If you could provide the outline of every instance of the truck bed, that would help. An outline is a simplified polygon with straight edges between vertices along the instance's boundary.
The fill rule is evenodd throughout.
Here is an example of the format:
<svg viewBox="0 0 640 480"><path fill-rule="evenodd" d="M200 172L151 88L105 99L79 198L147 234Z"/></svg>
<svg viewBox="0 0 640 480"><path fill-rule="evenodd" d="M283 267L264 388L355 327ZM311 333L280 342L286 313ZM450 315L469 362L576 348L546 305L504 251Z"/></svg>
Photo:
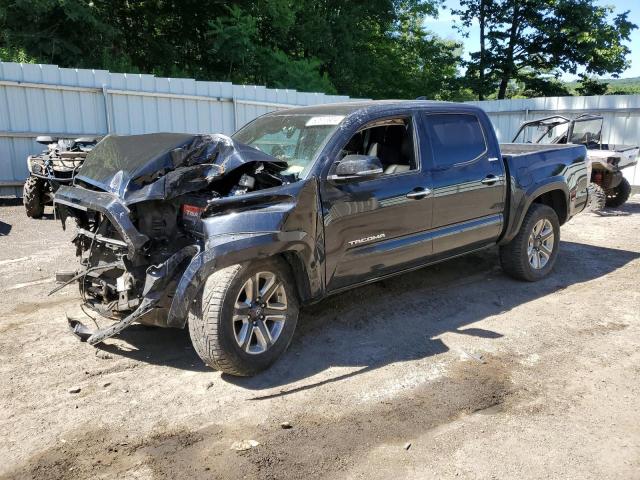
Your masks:
<svg viewBox="0 0 640 480"><path fill-rule="evenodd" d="M501 143L500 147L503 157L515 157L537 153L571 149L580 148L581 146L570 144L539 144L527 143L523 144L519 143Z"/></svg>
<svg viewBox="0 0 640 480"><path fill-rule="evenodd" d="M637 146L621 145L603 144L601 149L592 149L588 150L588 158L594 168L601 170L606 170L610 172L614 172L626 168L636 165L638 161L639 148Z"/></svg>
<svg viewBox="0 0 640 480"><path fill-rule="evenodd" d="M633 150L637 150L639 147L636 145L609 144L608 144L601 144L599 148L593 150L600 150L613 151L619 153L627 152Z"/></svg>
<svg viewBox="0 0 640 480"><path fill-rule="evenodd" d="M517 187L526 191L525 196L535 196L535 190L536 186L553 179L568 186L570 195L575 195L574 205L569 206L569 218L584 209L588 199L586 191L589 180L589 173L586 147L582 145L566 144L508 144L500 144L503 160L510 175L515 178ZM510 212L516 218L520 218L523 212ZM517 198L512 200L512 204L518 204ZM518 189L514 189L514 193L518 194Z"/></svg>

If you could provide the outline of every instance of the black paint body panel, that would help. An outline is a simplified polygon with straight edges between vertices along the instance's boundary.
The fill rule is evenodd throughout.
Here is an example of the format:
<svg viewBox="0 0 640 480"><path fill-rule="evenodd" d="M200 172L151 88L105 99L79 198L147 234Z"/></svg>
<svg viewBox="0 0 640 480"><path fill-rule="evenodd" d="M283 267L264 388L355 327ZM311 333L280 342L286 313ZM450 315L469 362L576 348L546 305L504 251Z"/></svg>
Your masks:
<svg viewBox="0 0 640 480"><path fill-rule="evenodd" d="M234 264L277 255L282 255L291 266L302 303L312 303L329 294L488 246L509 241L515 235L530 204L543 193L558 189L566 199L562 223L585 208L588 178L585 147L575 146L502 154L489 118L481 109L469 105L419 101L383 101L320 106L291 109L290 113L341 114L346 117L322 150L306 179L291 184L211 201L203 219L199 249L178 279L166 326L184 326L191 303L212 271ZM405 173L339 182L327 180L330 168L351 136L372 121L395 116L411 117L414 129L413 142L419 168ZM486 151L475 160L446 169L437 169L433 161L434 153L425 126L430 113L466 113L477 117L485 134ZM140 234L124 219L126 208L114 195L65 186L58 201L68 206L83 205L106 212L115 224L119 224L130 249L139 248ZM430 195L413 200L405 195L417 188L429 189ZM496 181L490 184L482 183L488 175Z"/></svg>

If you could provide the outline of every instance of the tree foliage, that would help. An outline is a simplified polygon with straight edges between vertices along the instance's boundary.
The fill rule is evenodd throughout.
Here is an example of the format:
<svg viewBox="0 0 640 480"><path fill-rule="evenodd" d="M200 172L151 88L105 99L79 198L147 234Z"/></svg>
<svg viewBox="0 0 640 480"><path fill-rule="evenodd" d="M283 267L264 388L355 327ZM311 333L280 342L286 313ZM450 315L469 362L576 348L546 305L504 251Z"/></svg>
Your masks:
<svg viewBox="0 0 640 480"><path fill-rule="evenodd" d="M355 97L461 99L492 97L568 94L567 88L556 80L561 73L583 73L585 91L597 92L592 76L621 73L628 64L629 49L624 44L634 26L627 19L627 13L615 14L613 8L597 6L594 0L460 0L460 30L466 34L474 21L480 23L481 49L471 53L464 76L460 77L461 45L434 36L424 28L424 18L436 15L442 0L176 0L0 0L0 60L51 63L65 67L102 68L117 72L142 72L165 76L179 76L349 95Z"/></svg>
<svg viewBox="0 0 640 480"><path fill-rule="evenodd" d="M576 88L576 92L580 95L590 96L591 95L603 95L607 93L609 87L607 83L598 80L594 78L591 78L585 75L582 75L580 85Z"/></svg>
<svg viewBox="0 0 640 480"><path fill-rule="evenodd" d="M624 43L636 26L628 21L628 12L616 14L613 7L597 5L595 0L461 0L459 9L454 11L461 19L459 28L466 33L475 20L480 24L480 51L472 53L467 72L469 82L476 93L481 97L497 90L497 98L505 98L511 80L532 84L532 80L540 87L545 74L558 77L563 73L577 74L580 68L586 75L620 74L628 65L629 49ZM553 82L546 85L553 87Z"/></svg>
<svg viewBox="0 0 640 480"><path fill-rule="evenodd" d="M0 0L0 55L6 60L34 61L72 67L103 68L114 71L145 72L168 76L189 76L199 79L209 79L377 98L428 96L434 98L448 98L453 95L459 60L459 45L439 39L425 31L422 25L424 16L437 14L437 0L266 0L221 2L217 0Z"/></svg>

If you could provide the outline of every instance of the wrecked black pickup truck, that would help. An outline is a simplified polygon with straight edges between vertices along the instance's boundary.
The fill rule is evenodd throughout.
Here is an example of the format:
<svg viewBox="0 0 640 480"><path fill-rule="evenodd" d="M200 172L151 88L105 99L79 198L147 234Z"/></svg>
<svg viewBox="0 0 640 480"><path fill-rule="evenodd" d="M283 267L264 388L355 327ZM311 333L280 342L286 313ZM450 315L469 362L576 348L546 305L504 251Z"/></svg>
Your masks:
<svg viewBox="0 0 640 480"><path fill-rule="evenodd" d="M230 137L215 135L153 134L134 136L108 136L89 153L72 186L62 186L54 198L62 224L74 219L77 226L76 244L81 269L67 276L67 283L78 283L84 305L115 323L92 332L76 319L69 322L75 333L92 345L101 342L135 322L164 327L188 328L195 350L209 366L236 375L251 375L269 366L285 350L292 339L300 308L331 294L497 244L504 271L520 280L535 281L551 272L558 253L560 226L586 206L589 176L584 145L499 145L487 115L474 106L424 101L376 101L306 107L271 113L254 120Z"/></svg>

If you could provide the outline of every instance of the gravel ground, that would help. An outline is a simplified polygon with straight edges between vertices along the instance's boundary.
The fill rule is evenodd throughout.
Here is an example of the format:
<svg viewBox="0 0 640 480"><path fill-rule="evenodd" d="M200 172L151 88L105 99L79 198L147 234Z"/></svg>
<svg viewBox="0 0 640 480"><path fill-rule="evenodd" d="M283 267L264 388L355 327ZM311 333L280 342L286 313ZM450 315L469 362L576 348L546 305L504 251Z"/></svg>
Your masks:
<svg viewBox="0 0 640 480"><path fill-rule="evenodd" d="M66 331L65 313L79 315L77 290L68 288L47 298L55 271L76 268L71 231L63 232L55 219L29 220L20 205L0 205L0 464L0 478L92 478L170 479L179 478L338 479L512 478L640 479L640 197L636 195L625 207L600 214L582 214L563 227L561 250L554 274L537 284L517 282L503 275L493 249L348 292L304 310L291 348L271 370L249 380L230 377L207 369L193 351L186 331L133 327L98 349L79 342ZM229 447L241 440L255 440L260 444L241 453Z"/></svg>

